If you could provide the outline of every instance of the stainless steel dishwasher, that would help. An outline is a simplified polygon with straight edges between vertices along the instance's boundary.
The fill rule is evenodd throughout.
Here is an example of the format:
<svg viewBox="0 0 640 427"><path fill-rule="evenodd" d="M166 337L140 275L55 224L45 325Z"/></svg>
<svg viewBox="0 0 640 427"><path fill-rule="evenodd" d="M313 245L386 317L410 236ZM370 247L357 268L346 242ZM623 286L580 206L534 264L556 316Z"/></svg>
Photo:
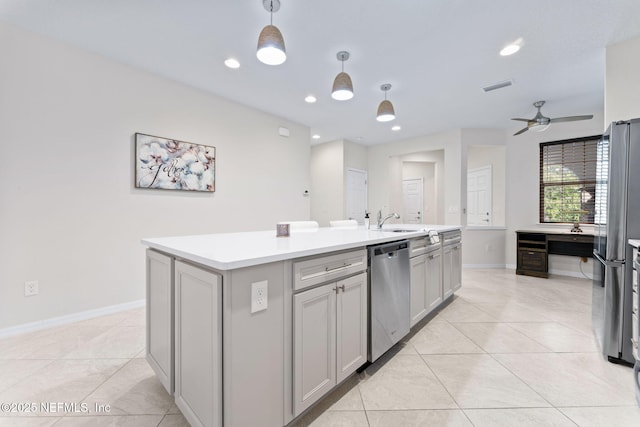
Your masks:
<svg viewBox="0 0 640 427"><path fill-rule="evenodd" d="M369 260L370 306L369 349L368 360L372 363L410 332L410 272L408 240L394 242L368 247Z"/></svg>

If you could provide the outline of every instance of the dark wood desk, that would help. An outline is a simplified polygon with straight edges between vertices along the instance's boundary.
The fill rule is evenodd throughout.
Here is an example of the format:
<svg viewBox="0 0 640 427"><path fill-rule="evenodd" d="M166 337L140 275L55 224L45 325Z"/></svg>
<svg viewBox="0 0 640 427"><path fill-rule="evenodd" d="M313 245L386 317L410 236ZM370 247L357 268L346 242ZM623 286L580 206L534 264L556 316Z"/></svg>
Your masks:
<svg viewBox="0 0 640 427"><path fill-rule="evenodd" d="M517 230L517 263L516 274L548 278L548 254L574 256L586 258L592 258L594 239L592 234L561 232L552 232L529 230Z"/></svg>

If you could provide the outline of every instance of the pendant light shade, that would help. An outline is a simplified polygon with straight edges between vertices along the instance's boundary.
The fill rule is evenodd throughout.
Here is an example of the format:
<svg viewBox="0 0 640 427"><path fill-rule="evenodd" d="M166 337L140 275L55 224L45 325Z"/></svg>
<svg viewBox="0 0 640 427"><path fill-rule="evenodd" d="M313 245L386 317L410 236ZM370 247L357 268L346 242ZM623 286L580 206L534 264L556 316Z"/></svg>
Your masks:
<svg viewBox="0 0 640 427"><path fill-rule="evenodd" d="M280 31L272 22L273 12L279 10L280 5L279 0L263 0L263 4L266 10L270 11L271 23L263 28L259 36L256 57L263 63L269 65L280 65L286 61L286 51L283 37Z"/></svg>
<svg viewBox="0 0 640 427"><path fill-rule="evenodd" d="M395 119L395 113L394 108L391 102L386 99L386 94L389 89L390 91L391 85L389 84L385 84L381 86L381 90L383 90L385 94L385 98L379 105L377 112L376 120L380 122L386 122L391 121Z"/></svg>
<svg viewBox="0 0 640 427"><path fill-rule="evenodd" d="M353 86L351 78L348 74L344 72L344 61L348 60L349 56L349 53L345 51L337 52L337 57L342 63L342 70L335 78L333 84L332 91L331 95L333 99L341 101L351 99L353 96Z"/></svg>

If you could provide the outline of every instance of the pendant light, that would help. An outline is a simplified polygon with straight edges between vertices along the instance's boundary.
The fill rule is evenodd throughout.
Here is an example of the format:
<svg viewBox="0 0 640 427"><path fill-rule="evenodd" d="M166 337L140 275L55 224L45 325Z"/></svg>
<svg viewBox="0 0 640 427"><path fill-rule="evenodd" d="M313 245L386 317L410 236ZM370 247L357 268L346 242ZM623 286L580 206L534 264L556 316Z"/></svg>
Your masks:
<svg viewBox="0 0 640 427"><path fill-rule="evenodd" d="M342 70L335 78L333 84L332 93L331 95L333 99L341 101L351 99L353 96L353 86L352 81L349 75L344 72L344 61L348 60L350 55L349 52L343 51L337 52L337 58L342 64Z"/></svg>
<svg viewBox="0 0 640 427"><path fill-rule="evenodd" d="M278 11L280 7L280 0L263 0L263 5L266 10L270 12L270 24L263 28L259 36L256 57L263 63L269 65L279 65L285 62L286 58L286 53L284 41L282 34L278 28L273 25L273 13Z"/></svg>
<svg viewBox="0 0 640 427"><path fill-rule="evenodd" d="M391 84L383 84L380 88L385 94L385 98L379 105L377 112L376 120L380 122L386 122L391 121L395 119L395 114L393 106L391 102L387 98L387 91L391 89Z"/></svg>

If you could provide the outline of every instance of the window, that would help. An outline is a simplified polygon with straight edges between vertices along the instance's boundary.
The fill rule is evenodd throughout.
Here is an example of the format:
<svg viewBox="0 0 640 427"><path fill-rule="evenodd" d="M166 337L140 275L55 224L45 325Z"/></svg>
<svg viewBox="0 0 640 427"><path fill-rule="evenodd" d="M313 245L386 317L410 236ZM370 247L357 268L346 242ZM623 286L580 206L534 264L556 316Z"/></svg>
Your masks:
<svg viewBox="0 0 640 427"><path fill-rule="evenodd" d="M549 223L576 222L594 224L596 175L597 145L600 135L582 138L544 143L540 143L540 223Z"/></svg>

